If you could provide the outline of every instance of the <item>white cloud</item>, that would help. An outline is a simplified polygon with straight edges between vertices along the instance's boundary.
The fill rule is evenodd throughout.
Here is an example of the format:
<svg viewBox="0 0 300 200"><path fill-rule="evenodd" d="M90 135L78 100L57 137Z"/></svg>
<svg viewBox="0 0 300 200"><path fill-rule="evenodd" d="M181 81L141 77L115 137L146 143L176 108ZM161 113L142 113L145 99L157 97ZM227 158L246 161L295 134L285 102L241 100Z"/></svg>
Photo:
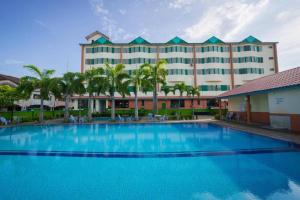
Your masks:
<svg viewBox="0 0 300 200"><path fill-rule="evenodd" d="M201 17L197 23L189 27L184 31L184 35L188 38L192 40L196 40L205 39L210 35L215 35L222 36L224 40L231 39L260 15L265 9L269 2L269 0L261 0L257 2L253 2L249 3L242 1L235 0L233 1L227 1L221 5L217 6L211 6Z"/></svg>
<svg viewBox="0 0 300 200"><path fill-rule="evenodd" d="M96 15L108 15L109 13L110 12L106 9L105 9L104 5L103 0L91 0L89 1L91 6L93 10Z"/></svg>
<svg viewBox="0 0 300 200"><path fill-rule="evenodd" d="M196 0L169 0L169 6L170 8L179 9L192 5L195 1L196 3Z"/></svg>
<svg viewBox="0 0 300 200"><path fill-rule="evenodd" d="M15 65L22 64L25 62L23 61L22 61L14 59L8 59L4 60L3 64L6 65Z"/></svg>
<svg viewBox="0 0 300 200"><path fill-rule="evenodd" d="M298 17L300 12L300 9L293 9L291 10L286 10L279 13L276 18L279 21L285 21L295 18L293 17Z"/></svg>
<svg viewBox="0 0 300 200"><path fill-rule="evenodd" d="M127 11L124 9L119 9L119 13L122 15L125 15Z"/></svg>

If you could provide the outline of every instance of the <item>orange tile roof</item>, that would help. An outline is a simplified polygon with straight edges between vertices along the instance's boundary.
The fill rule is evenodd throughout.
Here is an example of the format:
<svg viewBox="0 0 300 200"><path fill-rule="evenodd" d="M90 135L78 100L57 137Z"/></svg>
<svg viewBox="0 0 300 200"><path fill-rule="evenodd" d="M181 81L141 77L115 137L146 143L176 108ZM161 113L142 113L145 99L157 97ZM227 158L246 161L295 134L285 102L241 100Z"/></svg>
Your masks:
<svg viewBox="0 0 300 200"><path fill-rule="evenodd" d="M261 78L255 79L239 87L233 89L229 91L223 93L218 96L218 98L222 98L237 95L252 93L259 92L286 87L300 85L300 67L297 67L292 69L277 73L278 74L269 75Z"/></svg>

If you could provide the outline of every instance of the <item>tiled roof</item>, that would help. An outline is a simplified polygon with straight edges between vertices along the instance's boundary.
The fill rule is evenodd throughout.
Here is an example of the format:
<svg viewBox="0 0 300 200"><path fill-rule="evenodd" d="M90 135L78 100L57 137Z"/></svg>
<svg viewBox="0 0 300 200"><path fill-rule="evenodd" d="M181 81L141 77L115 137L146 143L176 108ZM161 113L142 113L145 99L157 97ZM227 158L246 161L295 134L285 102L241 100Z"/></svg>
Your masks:
<svg viewBox="0 0 300 200"><path fill-rule="evenodd" d="M261 41L254 37L250 35L251 36L249 36L242 41L240 42L243 43L261 43Z"/></svg>
<svg viewBox="0 0 300 200"><path fill-rule="evenodd" d="M15 77L2 74L0 74L0 81L3 81L8 80L15 83L16 84L20 83L19 82L19 78Z"/></svg>
<svg viewBox="0 0 300 200"><path fill-rule="evenodd" d="M265 91L280 88L293 86L300 85L300 67L299 67L292 69L288 70L275 74L256 79L249 82L237 88L235 88L231 90L221 94L218 96L219 98L237 95L246 94Z"/></svg>
<svg viewBox="0 0 300 200"><path fill-rule="evenodd" d="M137 37L137 38L130 42L129 44L150 44L148 41L141 37Z"/></svg>
<svg viewBox="0 0 300 200"><path fill-rule="evenodd" d="M187 44L187 42L177 36L167 42L166 44Z"/></svg>
<svg viewBox="0 0 300 200"><path fill-rule="evenodd" d="M212 37L205 41L204 43L207 44L214 44L225 43L223 41L218 38L214 36L212 36Z"/></svg>

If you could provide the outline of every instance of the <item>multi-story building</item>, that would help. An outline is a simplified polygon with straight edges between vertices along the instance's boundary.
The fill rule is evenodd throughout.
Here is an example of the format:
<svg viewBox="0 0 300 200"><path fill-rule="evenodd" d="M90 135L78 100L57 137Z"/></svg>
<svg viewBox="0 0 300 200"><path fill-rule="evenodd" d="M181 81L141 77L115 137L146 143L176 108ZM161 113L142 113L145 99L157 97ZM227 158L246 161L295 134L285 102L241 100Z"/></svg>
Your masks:
<svg viewBox="0 0 300 200"><path fill-rule="evenodd" d="M207 107L207 103L218 95L226 91L239 86L251 80L278 72L278 66L276 42L263 42L252 36L250 36L240 42L225 42L213 36L204 42L200 43L189 43L178 37L176 37L165 43L151 43L141 37L139 37L128 43L114 43L105 35L97 31L86 37L87 42L81 45L81 72L96 67L103 67L105 62L113 65L121 63L125 65L129 74L141 65L145 63L155 64L158 60L163 59L167 60L166 68L168 72L167 81L167 85L173 85L180 82L186 83L187 85L199 87L200 91L200 101L197 101L196 107ZM170 94L166 97L163 93L159 92L159 108L165 102L167 108L172 107L190 107L191 97L180 97L178 92ZM152 108L152 93L144 94L140 92L140 107L148 108ZM121 98L117 102L117 107L127 107L132 108L134 103L132 97ZM104 97L98 97L94 104L96 110L109 106L109 101ZM75 107L85 104L84 101L85 97L81 97L81 101L77 106L75 101Z"/></svg>
<svg viewBox="0 0 300 200"><path fill-rule="evenodd" d="M39 90L34 90L36 91L33 91L28 99L24 99L14 102L15 106L13 107L17 110L27 110L35 108L40 108L41 99L40 98L40 94ZM65 104L65 102L57 99L55 97L53 94L49 94L49 99L45 100L44 101L44 107L47 109L60 109L64 108ZM19 84L19 78L2 74L0 74L0 86L5 85L16 88ZM6 108L8 107L1 108L1 106L0 105L0 110L2 111L6 111L12 108ZM73 107L73 103L69 104L69 107Z"/></svg>

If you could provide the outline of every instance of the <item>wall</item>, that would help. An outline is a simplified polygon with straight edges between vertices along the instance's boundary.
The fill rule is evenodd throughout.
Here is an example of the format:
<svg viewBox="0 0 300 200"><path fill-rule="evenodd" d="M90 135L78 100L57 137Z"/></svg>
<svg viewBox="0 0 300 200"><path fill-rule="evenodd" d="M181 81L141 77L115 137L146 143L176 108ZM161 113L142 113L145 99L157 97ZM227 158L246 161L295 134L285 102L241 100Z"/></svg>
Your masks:
<svg viewBox="0 0 300 200"><path fill-rule="evenodd" d="M267 94L261 94L257 95L254 95L250 97L251 111L251 122L257 123L268 124L270 123L270 119L268 111L268 98ZM246 121L246 112L245 108L246 106L246 102L245 100L246 96L235 96L237 97L232 97L228 99L228 111L238 113L238 119L242 121Z"/></svg>
<svg viewBox="0 0 300 200"><path fill-rule="evenodd" d="M271 125L275 127L285 128L290 129L296 132L300 132L300 87L296 87L294 88L288 88L280 90L276 90L272 92L269 93L269 107L271 118Z"/></svg>

